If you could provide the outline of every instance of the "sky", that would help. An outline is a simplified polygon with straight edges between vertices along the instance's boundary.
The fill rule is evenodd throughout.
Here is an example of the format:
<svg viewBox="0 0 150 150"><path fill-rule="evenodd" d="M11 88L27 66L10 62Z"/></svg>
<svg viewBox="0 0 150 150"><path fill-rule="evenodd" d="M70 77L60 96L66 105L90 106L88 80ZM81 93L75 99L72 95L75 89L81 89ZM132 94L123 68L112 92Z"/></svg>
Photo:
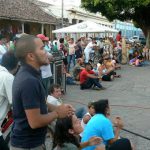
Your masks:
<svg viewBox="0 0 150 150"><path fill-rule="evenodd" d="M81 4L81 0L63 0L64 2L64 6L79 6ZM62 0L39 0L41 1L49 3L55 5L61 5L62 4Z"/></svg>

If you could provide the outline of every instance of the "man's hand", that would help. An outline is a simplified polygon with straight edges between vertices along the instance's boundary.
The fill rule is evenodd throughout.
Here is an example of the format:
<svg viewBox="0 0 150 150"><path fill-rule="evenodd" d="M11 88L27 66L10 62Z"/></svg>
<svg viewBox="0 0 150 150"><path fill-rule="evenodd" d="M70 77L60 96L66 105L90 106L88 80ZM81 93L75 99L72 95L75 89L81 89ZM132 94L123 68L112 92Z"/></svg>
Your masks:
<svg viewBox="0 0 150 150"><path fill-rule="evenodd" d="M58 118L63 118L67 116L70 116L74 114L75 110L71 105L67 104L63 104L59 106L54 110L57 112L58 116Z"/></svg>
<svg viewBox="0 0 150 150"><path fill-rule="evenodd" d="M95 137L91 137L88 142L89 142L89 146L96 145L100 144L102 141L103 140L99 137L93 136Z"/></svg>

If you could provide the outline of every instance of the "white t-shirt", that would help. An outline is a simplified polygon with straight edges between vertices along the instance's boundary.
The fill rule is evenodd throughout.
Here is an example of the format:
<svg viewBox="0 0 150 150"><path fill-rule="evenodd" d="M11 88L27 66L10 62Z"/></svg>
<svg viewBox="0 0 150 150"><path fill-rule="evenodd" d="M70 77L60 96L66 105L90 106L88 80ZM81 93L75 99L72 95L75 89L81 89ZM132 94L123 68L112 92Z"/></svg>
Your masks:
<svg viewBox="0 0 150 150"><path fill-rule="evenodd" d="M54 104L52 105L58 106L62 104L62 100L60 99L55 98L54 96L48 95L47 99L47 103Z"/></svg>
<svg viewBox="0 0 150 150"><path fill-rule="evenodd" d="M12 86L14 78L14 76L8 72L6 68L5 68L0 65L0 127L2 122L3 121L7 114L9 110L12 103ZM0 137L2 135L1 131L0 133Z"/></svg>
<svg viewBox="0 0 150 150"><path fill-rule="evenodd" d="M48 65L44 65L40 67L41 72L42 76L42 78L47 78L52 76L51 67L49 63ZM48 52L46 53L50 56L52 56L52 54Z"/></svg>
<svg viewBox="0 0 150 150"><path fill-rule="evenodd" d="M81 125L83 129L83 132L85 128L87 124L86 125L83 121L83 117L81 121ZM88 111L84 116L88 116L86 115L90 116L90 119L92 117ZM83 134L83 133L84 132L80 133L81 138Z"/></svg>
<svg viewBox="0 0 150 150"><path fill-rule="evenodd" d="M47 78L52 76L51 68L50 64L46 65L40 67L42 75L42 78Z"/></svg>
<svg viewBox="0 0 150 150"><path fill-rule="evenodd" d="M3 54L7 53L6 52L6 50L1 44L0 46L0 61L2 58Z"/></svg>
<svg viewBox="0 0 150 150"><path fill-rule="evenodd" d="M93 48L93 46L94 46L92 42L88 43L88 44L85 49L84 52L84 53L88 53L92 52Z"/></svg>

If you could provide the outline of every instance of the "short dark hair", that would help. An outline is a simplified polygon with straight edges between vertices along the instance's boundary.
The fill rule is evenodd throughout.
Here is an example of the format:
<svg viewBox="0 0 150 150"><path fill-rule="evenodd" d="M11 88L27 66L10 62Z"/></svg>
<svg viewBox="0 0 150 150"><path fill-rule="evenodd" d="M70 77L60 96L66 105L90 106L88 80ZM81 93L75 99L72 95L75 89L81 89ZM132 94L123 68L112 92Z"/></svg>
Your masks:
<svg viewBox="0 0 150 150"><path fill-rule="evenodd" d="M59 42L62 43L64 43L64 38L60 38Z"/></svg>
<svg viewBox="0 0 150 150"><path fill-rule="evenodd" d="M31 52L35 51L36 48L35 39L37 39L37 37L32 35L26 35L28 34L24 35L21 37L19 39L16 44L16 56L18 59L19 60L22 62L25 62L26 57L29 52Z"/></svg>
<svg viewBox="0 0 150 150"><path fill-rule="evenodd" d="M100 100L93 102L93 104L95 111L96 114L102 114L106 116L106 110L109 106L109 104L108 99L100 99Z"/></svg>
<svg viewBox="0 0 150 150"><path fill-rule="evenodd" d="M80 146L79 141L77 137L69 133L69 129L73 129L72 118L74 117L72 116L68 117L67 117L60 119L59 118L56 122L55 129L54 138L54 142L52 143L54 143L53 147L58 146L61 148L64 146L64 143L71 143L77 146L78 147Z"/></svg>
<svg viewBox="0 0 150 150"><path fill-rule="evenodd" d="M86 66L90 66L92 65L88 62L89 63L85 63L85 68Z"/></svg>
<svg viewBox="0 0 150 150"><path fill-rule="evenodd" d="M94 38L91 39L94 41L98 40L94 37Z"/></svg>
<svg viewBox="0 0 150 150"><path fill-rule="evenodd" d="M121 36L122 32L121 31L118 32Z"/></svg>
<svg viewBox="0 0 150 150"><path fill-rule="evenodd" d="M60 88L61 90L61 86L58 84L54 84L50 87L49 92L51 95L53 93L55 89L59 89Z"/></svg>
<svg viewBox="0 0 150 150"><path fill-rule="evenodd" d="M9 71L11 71L17 67L18 63L18 61L14 53L14 51L10 50L8 51L3 55L1 65L7 69Z"/></svg>
<svg viewBox="0 0 150 150"><path fill-rule="evenodd" d="M92 104L95 102L89 102L88 104L88 108L90 108L95 105Z"/></svg>

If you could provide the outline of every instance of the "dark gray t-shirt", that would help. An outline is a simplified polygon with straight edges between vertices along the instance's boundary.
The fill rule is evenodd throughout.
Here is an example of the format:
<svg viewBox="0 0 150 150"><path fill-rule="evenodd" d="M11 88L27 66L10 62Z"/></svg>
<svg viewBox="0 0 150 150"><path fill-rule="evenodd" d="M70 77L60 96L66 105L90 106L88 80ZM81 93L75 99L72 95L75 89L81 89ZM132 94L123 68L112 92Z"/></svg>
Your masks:
<svg viewBox="0 0 150 150"><path fill-rule="evenodd" d="M36 129L32 129L29 125L25 112L25 110L30 109L39 108L42 115L43 114L47 114L46 96L44 87L42 83L41 77L41 73L29 65L26 64L22 66L21 67L14 80L13 85L12 96L13 94L13 111L14 123L12 128L11 137L11 142L12 146L20 148L33 148L43 144L45 140L46 128L47 127L44 127Z"/></svg>

